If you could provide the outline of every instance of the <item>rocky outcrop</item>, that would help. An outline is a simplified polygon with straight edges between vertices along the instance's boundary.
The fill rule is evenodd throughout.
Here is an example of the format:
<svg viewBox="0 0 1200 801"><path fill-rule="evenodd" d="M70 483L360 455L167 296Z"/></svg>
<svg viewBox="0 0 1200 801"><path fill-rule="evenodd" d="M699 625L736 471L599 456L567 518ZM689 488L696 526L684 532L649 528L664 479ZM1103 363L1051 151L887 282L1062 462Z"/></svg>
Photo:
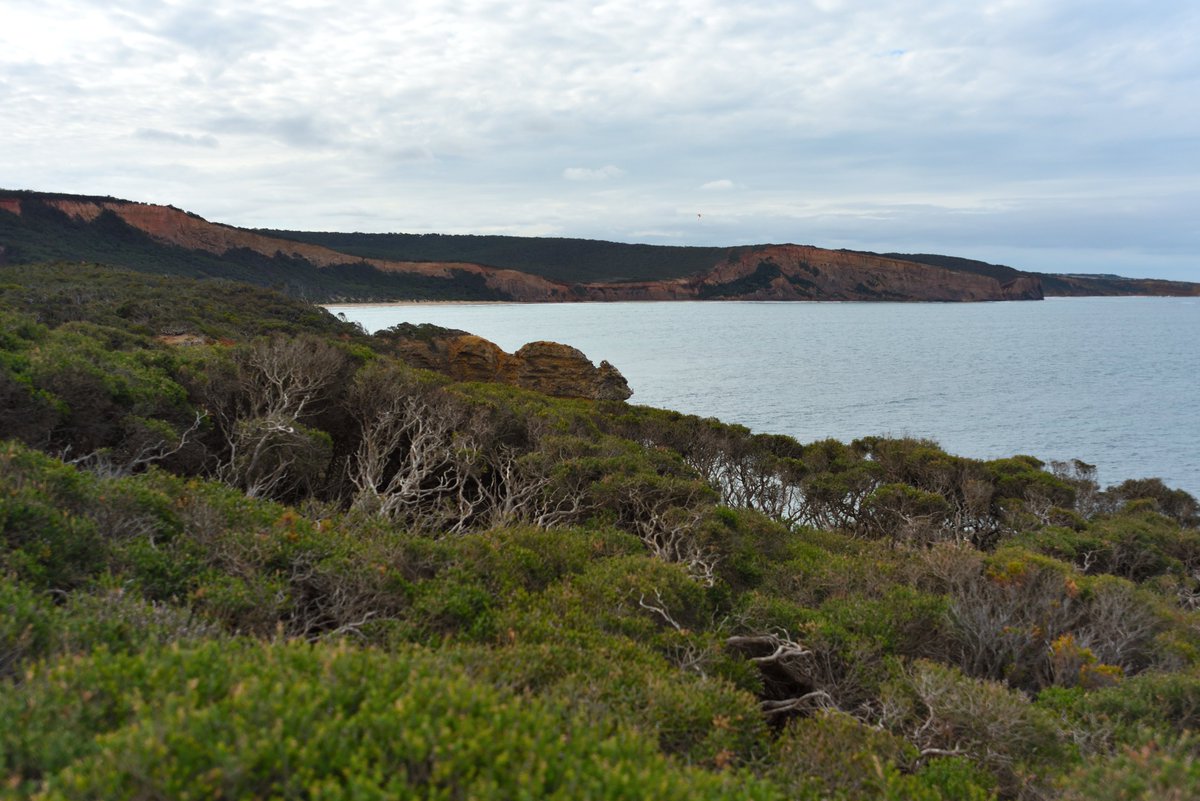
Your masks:
<svg viewBox="0 0 1200 801"><path fill-rule="evenodd" d="M604 360L597 369L579 349L553 342L538 341L524 345L507 362L502 380L556 397L585 397L600 400L626 400L633 393L624 378L616 368Z"/></svg>
<svg viewBox="0 0 1200 801"><path fill-rule="evenodd" d="M557 397L586 398L601 400L626 400L633 393L617 368L603 360L597 368L579 349L558 343L542 341L529 343L511 355L487 339L457 330L425 325L402 324L377 334L386 348L409 364L443 373L459 381L497 382L510 384Z"/></svg>

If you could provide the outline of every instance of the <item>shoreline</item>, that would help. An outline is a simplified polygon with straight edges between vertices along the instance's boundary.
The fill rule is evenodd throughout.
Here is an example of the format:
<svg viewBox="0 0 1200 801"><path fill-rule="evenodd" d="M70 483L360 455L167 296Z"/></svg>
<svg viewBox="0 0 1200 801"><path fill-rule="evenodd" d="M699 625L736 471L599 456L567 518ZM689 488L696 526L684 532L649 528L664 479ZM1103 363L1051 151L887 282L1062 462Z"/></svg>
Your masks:
<svg viewBox="0 0 1200 801"><path fill-rule="evenodd" d="M380 301L321 303L314 304L327 309L344 308L383 308L413 306L479 306L502 305L528 305L513 301L503 301L497 300L481 301L459 300L403 300L399 301Z"/></svg>

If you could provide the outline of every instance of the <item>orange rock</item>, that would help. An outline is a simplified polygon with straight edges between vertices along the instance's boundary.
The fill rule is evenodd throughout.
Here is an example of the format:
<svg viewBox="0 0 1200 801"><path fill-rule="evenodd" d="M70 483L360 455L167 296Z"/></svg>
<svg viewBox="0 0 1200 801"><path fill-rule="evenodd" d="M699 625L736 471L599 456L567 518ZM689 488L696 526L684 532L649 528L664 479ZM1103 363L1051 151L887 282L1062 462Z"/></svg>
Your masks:
<svg viewBox="0 0 1200 801"><path fill-rule="evenodd" d="M578 349L557 343L541 341L527 344L514 354L508 354L494 343L481 337L450 329L401 325L382 333L380 337L387 350L414 366L438 371L460 381L494 382L511 384L557 397L572 397L622 401L633 395L626 381L616 368L604 360L598 368Z"/></svg>

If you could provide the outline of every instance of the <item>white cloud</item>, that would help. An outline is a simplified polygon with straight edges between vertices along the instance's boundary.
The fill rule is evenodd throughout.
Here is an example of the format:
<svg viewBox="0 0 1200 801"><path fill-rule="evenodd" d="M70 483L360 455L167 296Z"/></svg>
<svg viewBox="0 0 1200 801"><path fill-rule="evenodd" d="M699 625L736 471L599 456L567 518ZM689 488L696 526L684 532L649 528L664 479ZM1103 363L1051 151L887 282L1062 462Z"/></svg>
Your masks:
<svg viewBox="0 0 1200 801"><path fill-rule="evenodd" d="M1149 15L1141 5L1061 0L976 4L947 0L883 0L734 4L713 0L680 4L666 0L482 0L337 3L332 0L282 0L249 6L238 0L6 0L0 34L0 102L6 124L0 171L7 186L125 196L174 204L226 223L330 228L329 216L357 208L371 213L336 218L337 227L367 230L550 230L560 234L625 238L679 227L676 209L697 204L696 174L738 176L702 184L706 206L716 206L721 190L737 189L738 206L679 232L684 244L797 240L874 249L900 219L927 250L1019 251L1048 266L1068 250L1091 254L1099 237L1135 272L1155 254L1200 252L1200 231L1177 214L1157 213L1180 201L1195 209L1200 174L1200 87L1200 8L1191 0L1160 0ZM1052 247L1040 222L1052 211L1058 226Z"/></svg>
<svg viewBox="0 0 1200 801"><path fill-rule="evenodd" d="M613 165L609 165L598 168L574 167L564 169L562 175L566 180L575 181L604 181L624 175L625 171Z"/></svg>
<svg viewBox="0 0 1200 801"><path fill-rule="evenodd" d="M205 147L214 148L219 146L219 140L210 134L198 135L172 131L166 131L149 128L139 128L134 133L135 137L143 140L195 147Z"/></svg>

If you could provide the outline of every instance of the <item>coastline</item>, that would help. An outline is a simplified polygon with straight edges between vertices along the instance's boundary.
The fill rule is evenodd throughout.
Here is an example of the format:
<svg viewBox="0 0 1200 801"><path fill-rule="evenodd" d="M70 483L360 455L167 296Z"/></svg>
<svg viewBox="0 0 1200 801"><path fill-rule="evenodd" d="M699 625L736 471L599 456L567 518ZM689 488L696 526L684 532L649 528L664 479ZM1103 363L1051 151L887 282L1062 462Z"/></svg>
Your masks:
<svg viewBox="0 0 1200 801"><path fill-rule="evenodd" d="M486 301L448 300L404 300L400 301L377 301L355 302L320 303L314 304L333 311L340 308L383 308L417 306L480 306L503 305L528 305L514 301L500 300Z"/></svg>

